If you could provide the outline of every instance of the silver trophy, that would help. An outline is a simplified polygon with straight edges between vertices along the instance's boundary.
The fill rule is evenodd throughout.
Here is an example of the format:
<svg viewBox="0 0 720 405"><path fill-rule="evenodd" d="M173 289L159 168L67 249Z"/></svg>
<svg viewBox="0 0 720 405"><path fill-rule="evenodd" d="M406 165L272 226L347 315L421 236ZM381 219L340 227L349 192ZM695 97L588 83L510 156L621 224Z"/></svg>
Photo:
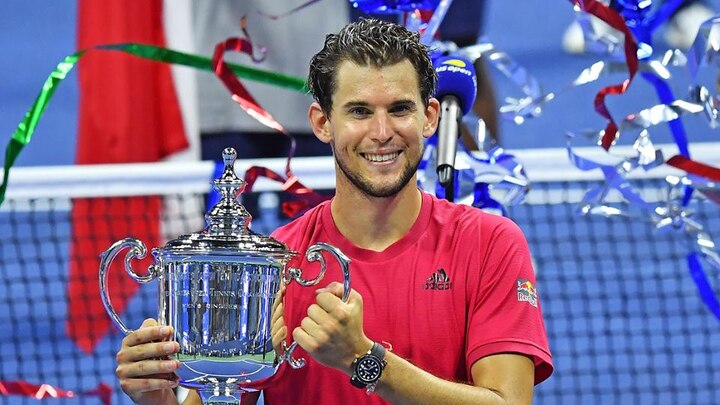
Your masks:
<svg viewBox="0 0 720 405"><path fill-rule="evenodd" d="M180 350L175 357L182 363L177 372L181 386L197 390L205 404L239 404L240 394L274 382L270 380L284 361L294 368L302 367L305 359L293 359L293 352L298 343L282 347L279 354L273 348L271 337L271 313L273 301L281 283L289 284L293 279L303 286L316 285L324 276L326 265L322 252L326 251L339 262L344 278L343 302L347 300L350 289L349 259L339 249L324 243L313 244L306 252L307 261L321 261L317 277L309 280L302 277L302 270L288 266L288 261L298 254L281 242L249 230L251 216L236 199L246 184L236 176L233 166L236 156L235 149L227 148L223 151L224 173L213 182L222 199L206 214L207 227L202 232L182 236L153 251L154 263L149 266L147 275L140 275L133 270L130 261L146 256L146 246L137 239L127 238L116 242L101 255L99 279L103 303L115 324L126 334L131 333L113 309L107 289L107 271L111 263L120 252L127 248L123 266L131 278L143 284L157 279L159 301L158 318L159 324L173 326L173 339L179 343Z"/></svg>

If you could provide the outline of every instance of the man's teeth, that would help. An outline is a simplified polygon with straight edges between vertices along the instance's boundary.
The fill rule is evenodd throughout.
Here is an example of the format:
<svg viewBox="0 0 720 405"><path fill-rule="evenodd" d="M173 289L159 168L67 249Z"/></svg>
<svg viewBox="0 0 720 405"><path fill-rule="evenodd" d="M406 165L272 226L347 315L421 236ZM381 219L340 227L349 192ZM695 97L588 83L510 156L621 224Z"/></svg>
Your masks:
<svg viewBox="0 0 720 405"><path fill-rule="evenodd" d="M399 156L400 152L393 152L395 153L387 154L363 154L366 159L373 162L380 162L392 160Z"/></svg>

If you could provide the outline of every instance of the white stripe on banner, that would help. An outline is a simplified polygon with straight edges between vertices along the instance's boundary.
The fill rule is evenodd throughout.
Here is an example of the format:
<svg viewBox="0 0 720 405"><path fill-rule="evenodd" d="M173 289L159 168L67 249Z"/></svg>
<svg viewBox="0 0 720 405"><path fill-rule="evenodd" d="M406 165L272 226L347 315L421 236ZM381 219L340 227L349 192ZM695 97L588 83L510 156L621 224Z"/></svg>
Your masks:
<svg viewBox="0 0 720 405"><path fill-rule="evenodd" d="M190 147L186 150L170 156L165 160L173 162L196 162L201 158L200 135L198 113L197 70L187 67L171 65L171 70L186 134ZM191 0L163 0L163 20L166 43L168 48L184 52L196 54L195 39L195 33L193 21L193 6ZM183 213L186 222L189 222L189 229L203 229L204 219L202 214L192 215L189 213L202 213L204 204L202 196L198 195L192 198L164 198L163 206L166 215L161 216L161 235L173 235L180 234L188 226L169 219Z"/></svg>

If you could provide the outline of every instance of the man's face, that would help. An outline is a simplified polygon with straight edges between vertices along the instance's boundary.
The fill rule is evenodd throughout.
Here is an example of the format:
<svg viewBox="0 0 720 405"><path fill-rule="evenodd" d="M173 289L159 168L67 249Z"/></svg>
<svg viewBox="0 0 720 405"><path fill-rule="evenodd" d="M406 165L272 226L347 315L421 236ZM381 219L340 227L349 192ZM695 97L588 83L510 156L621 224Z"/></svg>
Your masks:
<svg viewBox="0 0 720 405"><path fill-rule="evenodd" d="M361 66L349 61L342 62L336 73L336 88L332 98L332 112L324 123L325 136L318 135L321 140L331 143L340 173L351 184L371 197L389 197L396 194L414 180L423 149L423 138L432 135L437 125L437 100L432 99L426 109L421 98L417 74L409 61L405 60L392 66L377 68L370 66ZM342 177L337 184L341 187Z"/></svg>

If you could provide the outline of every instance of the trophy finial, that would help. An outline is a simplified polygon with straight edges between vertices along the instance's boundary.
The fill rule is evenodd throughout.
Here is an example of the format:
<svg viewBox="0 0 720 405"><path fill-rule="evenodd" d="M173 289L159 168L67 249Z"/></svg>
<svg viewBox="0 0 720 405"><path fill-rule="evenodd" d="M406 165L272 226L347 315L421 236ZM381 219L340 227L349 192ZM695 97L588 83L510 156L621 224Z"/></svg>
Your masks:
<svg viewBox="0 0 720 405"><path fill-rule="evenodd" d="M222 152L224 167L223 174L213 182L215 188L219 193L221 198L213 208L206 214L206 218L210 233L220 235L233 236L247 233L250 222L252 218L245 208L237 200L238 195L242 192L245 187L245 182L236 175L234 165L237 155L236 149L227 146Z"/></svg>
<svg viewBox="0 0 720 405"><path fill-rule="evenodd" d="M228 147L223 150L222 155L224 163L226 169L226 171L228 167L233 167L235 161L237 157L237 154L235 149L231 147Z"/></svg>
<svg viewBox="0 0 720 405"><path fill-rule="evenodd" d="M235 198L239 192L242 192L245 186L245 182L236 175L234 165L237 155L237 153L235 149L231 147L227 147L222 152L224 167L223 171L220 177L214 181L215 187L225 198L226 193L230 193L228 198Z"/></svg>

